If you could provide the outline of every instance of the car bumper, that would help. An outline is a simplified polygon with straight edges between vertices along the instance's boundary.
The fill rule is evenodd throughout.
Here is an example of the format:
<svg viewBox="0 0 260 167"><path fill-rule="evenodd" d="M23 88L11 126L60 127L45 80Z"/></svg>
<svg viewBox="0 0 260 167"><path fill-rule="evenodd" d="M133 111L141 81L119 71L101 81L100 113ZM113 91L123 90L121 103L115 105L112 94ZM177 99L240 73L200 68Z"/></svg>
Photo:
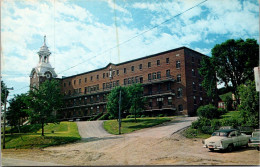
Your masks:
<svg viewBox="0 0 260 167"><path fill-rule="evenodd" d="M214 146L208 145L210 146L207 145L202 146L205 148L219 149L221 150L226 149L221 146Z"/></svg>
<svg viewBox="0 0 260 167"><path fill-rule="evenodd" d="M258 146L259 148L260 144L260 143L249 143L247 144L251 147L257 147Z"/></svg>

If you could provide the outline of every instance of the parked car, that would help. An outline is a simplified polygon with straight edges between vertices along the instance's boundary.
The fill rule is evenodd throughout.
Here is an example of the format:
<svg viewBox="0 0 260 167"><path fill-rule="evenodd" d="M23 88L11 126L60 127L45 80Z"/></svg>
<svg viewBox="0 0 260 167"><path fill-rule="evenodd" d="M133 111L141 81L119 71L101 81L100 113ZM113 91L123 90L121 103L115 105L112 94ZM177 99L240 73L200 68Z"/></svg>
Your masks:
<svg viewBox="0 0 260 167"><path fill-rule="evenodd" d="M249 141L249 146L254 147L256 147L259 152L260 142L260 131L255 131L251 133L253 134L252 135Z"/></svg>
<svg viewBox="0 0 260 167"><path fill-rule="evenodd" d="M230 152L236 147L243 146L248 146L249 141L250 137L242 133L235 129L222 129L215 131L210 138L207 139L202 141L204 145L203 147L207 148L212 151L215 149L222 150L226 150Z"/></svg>

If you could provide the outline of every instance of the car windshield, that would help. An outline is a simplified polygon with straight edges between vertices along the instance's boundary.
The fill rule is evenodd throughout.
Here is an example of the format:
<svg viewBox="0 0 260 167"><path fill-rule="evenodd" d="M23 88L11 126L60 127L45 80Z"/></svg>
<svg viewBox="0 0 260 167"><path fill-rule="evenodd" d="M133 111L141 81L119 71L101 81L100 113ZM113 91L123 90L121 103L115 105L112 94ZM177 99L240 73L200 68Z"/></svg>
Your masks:
<svg viewBox="0 0 260 167"><path fill-rule="evenodd" d="M253 132L252 137L259 137L260 136L260 132Z"/></svg>
<svg viewBox="0 0 260 167"><path fill-rule="evenodd" d="M225 132L215 132L211 135L214 136L222 136L227 137L227 133Z"/></svg>

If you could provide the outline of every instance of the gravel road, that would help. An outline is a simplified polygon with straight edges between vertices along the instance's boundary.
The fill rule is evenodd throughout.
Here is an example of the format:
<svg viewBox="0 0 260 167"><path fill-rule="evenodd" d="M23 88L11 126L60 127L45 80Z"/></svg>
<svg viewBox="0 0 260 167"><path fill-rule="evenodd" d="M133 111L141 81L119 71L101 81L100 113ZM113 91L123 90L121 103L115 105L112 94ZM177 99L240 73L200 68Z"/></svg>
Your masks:
<svg viewBox="0 0 260 167"><path fill-rule="evenodd" d="M82 122L77 122L82 140L76 143L42 149L26 150L4 150L2 155L6 158L13 158L31 160L35 160L57 164L71 165L144 165L259 165L259 152L251 148L242 148L230 153L225 153L216 151L212 152L202 147L202 139L187 139L182 134L184 128L190 125L193 120L198 119L195 117L178 117L173 121L162 124L155 127L140 130L129 134L119 135L111 135L102 129L102 121Z"/></svg>

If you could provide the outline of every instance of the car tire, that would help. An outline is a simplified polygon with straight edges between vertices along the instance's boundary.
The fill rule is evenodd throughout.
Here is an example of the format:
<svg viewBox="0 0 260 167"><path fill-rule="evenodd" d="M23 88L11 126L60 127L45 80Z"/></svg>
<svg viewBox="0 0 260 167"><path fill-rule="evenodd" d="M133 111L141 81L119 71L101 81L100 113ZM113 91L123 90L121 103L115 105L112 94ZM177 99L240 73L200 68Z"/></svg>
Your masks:
<svg viewBox="0 0 260 167"><path fill-rule="evenodd" d="M228 145L227 150L228 152L232 152L234 149L234 148L233 144L229 144L231 145Z"/></svg>
<svg viewBox="0 0 260 167"><path fill-rule="evenodd" d="M260 151L259 145L258 147L257 145L257 150Z"/></svg>
<svg viewBox="0 0 260 167"><path fill-rule="evenodd" d="M210 151L214 151L214 148L209 148Z"/></svg>

